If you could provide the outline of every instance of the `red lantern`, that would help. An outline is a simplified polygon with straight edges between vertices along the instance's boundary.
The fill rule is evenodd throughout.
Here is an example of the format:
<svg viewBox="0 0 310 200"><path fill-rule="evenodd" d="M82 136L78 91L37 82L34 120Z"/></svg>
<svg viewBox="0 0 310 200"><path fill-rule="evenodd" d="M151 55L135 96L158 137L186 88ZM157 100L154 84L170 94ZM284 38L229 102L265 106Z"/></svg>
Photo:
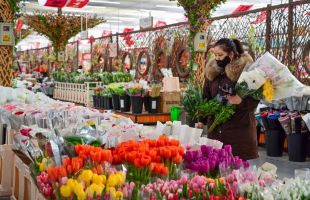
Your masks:
<svg viewBox="0 0 310 200"><path fill-rule="evenodd" d="M253 4L249 5L240 5L231 13L234 14L241 12L244 12L250 10L253 6Z"/></svg>

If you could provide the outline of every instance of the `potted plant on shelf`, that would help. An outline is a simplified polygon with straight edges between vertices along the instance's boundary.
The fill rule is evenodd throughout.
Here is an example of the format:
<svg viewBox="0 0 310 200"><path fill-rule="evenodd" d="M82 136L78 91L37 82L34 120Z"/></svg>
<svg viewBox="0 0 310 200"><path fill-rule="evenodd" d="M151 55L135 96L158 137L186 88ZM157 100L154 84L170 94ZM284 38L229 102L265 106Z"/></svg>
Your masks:
<svg viewBox="0 0 310 200"><path fill-rule="evenodd" d="M160 96L161 85L157 83L153 84L151 84L149 92L148 106L148 112L151 113L158 113L159 108L160 104L161 97Z"/></svg>
<svg viewBox="0 0 310 200"><path fill-rule="evenodd" d="M112 92L113 106L115 110L121 110L121 112L129 112L130 110L131 103L130 101L130 97L127 95L125 90L124 87L125 84L123 83L112 83L114 84L110 84L109 87Z"/></svg>
<svg viewBox="0 0 310 200"><path fill-rule="evenodd" d="M199 85L195 83L189 83L188 89L185 91L181 98L181 104L182 104L187 115L187 123L190 127L194 127L196 122L197 122L196 115L197 110L203 101L203 98L202 91Z"/></svg>
<svg viewBox="0 0 310 200"><path fill-rule="evenodd" d="M109 110L113 109L112 100L112 94L110 90L107 88L105 86L101 92L101 96L103 97L103 107L105 110Z"/></svg>
<svg viewBox="0 0 310 200"><path fill-rule="evenodd" d="M141 84L137 83L131 83L133 82L125 84L125 89L127 93L130 97L131 102L132 106L132 113L136 113L137 114L142 113L143 103L143 95L145 94L145 90Z"/></svg>

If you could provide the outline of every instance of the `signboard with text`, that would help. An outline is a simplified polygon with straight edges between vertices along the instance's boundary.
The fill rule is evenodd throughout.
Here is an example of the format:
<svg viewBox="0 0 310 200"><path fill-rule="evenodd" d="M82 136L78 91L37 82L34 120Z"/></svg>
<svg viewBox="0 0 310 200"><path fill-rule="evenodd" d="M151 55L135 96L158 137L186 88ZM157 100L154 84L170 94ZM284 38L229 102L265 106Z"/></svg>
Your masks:
<svg viewBox="0 0 310 200"><path fill-rule="evenodd" d="M13 23L0 23L0 45L7 45L11 46L14 45L14 38L13 27Z"/></svg>

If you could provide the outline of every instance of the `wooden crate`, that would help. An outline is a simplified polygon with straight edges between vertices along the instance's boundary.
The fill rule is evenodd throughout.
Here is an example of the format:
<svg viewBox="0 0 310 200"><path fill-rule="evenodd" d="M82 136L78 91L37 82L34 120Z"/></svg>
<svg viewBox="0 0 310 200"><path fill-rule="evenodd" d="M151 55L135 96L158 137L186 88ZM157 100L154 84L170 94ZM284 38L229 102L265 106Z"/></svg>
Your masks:
<svg viewBox="0 0 310 200"><path fill-rule="evenodd" d="M181 98L181 92L177 91L173 92L161 92L161 99L160 108L160 112L165 113L170 113L170 108L173 106L180 106Z"/></svg>
<svg viewBox="0 0 310 200"><path fill-rule="evenodd" d="M14 154L12 150L12 146L10 145L0 145L0 170L1 168L0 177L0 196L10 196L12 193L12 186L13 168L13 160Z"/></svg>

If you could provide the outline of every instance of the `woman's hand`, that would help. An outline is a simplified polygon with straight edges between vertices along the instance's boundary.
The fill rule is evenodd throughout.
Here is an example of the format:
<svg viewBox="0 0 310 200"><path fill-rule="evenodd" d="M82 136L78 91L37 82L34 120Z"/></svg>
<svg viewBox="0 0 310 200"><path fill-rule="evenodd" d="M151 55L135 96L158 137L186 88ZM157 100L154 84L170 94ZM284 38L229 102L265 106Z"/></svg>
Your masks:
<svg viewBox="0 0 310 200"><path fill-rule="evenodd" d="M238 95L230 96L232 95L227 95L226 97L229 103L235 105L237 105L241 103L242 102L242 98Z"/></svg>
<svg viewBox="0 0 310 200"><path fill-rule="evenodd" d="M203 123L199 122L197 123L195 123L195 128L203 129L204 125Z"/></svg>

